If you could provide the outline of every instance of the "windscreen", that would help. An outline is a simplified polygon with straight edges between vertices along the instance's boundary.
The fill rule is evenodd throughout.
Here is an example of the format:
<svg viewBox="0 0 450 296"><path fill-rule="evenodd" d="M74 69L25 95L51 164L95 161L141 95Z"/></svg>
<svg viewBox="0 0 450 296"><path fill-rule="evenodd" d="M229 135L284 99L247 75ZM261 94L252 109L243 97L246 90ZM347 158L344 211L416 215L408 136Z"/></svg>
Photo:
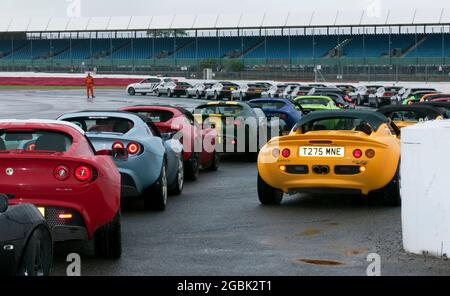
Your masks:
<svg viewBox="0 0 450 296"><path fill-rule="evenodd" d="M94 133L104 133L125 134L131 130L134 125L132 121L124 118L103 116L87 116L85 117L81 117L65 119L65 120L74 124L82 128L85 132Z"/></svg>
<svg viewBox="0 0 450 296"><path fill-rule="evenodd" d="M303 133L311 132L316 131L358 131L363 132L369 135L374 131L371 125L362 119L349 117L348 118L344 117L345 118L328 118L311 121L305 124L301 128Z"/></svg>
<svg viewBox="0 0 450 296"><path fill-rule="evenodd" d="M24 150L27 151L36 151L65 152L69 150L72 144L72 139L70 135L64 133L44 130L21 131L13 130L0 130L0 151Z"/></svg>

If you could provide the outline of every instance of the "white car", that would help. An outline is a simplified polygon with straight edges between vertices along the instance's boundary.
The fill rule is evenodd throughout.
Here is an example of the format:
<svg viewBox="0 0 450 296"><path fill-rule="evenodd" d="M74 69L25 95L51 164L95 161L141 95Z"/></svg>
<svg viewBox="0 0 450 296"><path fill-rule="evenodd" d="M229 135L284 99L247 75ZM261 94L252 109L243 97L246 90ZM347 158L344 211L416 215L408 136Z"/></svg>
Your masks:
<svg viewBox="0 0 450 296"><path fill-rule="evenodd" d="M140 81L140 82L128 85L126 90L129 95L133 96L138 93L142 94L140 95L145 95L149 93L154 93L156 88L162 83L171 81L173 80L172 78L164 77L165 78L157 77L151 77Z"/></svg>
<svg viewBox="0 0 450 296"><path fill-rule="evenodd" d="M195 97L196 99L200 99L204 97L205 95L206 90L211 88L215 83L216 82L204 82L195 84L191 87L190 87L186 90L187 96L188 98Z"/></svg>
<svg viewBox="0 0 450 296"><path fill-rule="evenodd" d="M222 99L227 98L231 98L232 91L239 89L239 85L235 83L227 81L222 81L218 82L210 88L205 90L205 99L207 99L211 98L214 100Z"/></svg>
<svg viewBox="0 0 450 296"><path fill-rule="evenodd" d="M266 91L265 91L260 95L264 98L279 98L283 97L283 93L285 89L290 85L286 84L276 84L271 87Z"/></svg>

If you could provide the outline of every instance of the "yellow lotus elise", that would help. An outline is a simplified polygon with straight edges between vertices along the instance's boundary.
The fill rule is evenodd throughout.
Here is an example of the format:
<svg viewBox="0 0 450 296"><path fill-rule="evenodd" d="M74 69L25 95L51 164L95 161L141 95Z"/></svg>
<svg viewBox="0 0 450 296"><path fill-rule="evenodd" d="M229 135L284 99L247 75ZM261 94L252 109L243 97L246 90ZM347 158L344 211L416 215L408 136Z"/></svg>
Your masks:
<svg viewBox="0 0 450 296"><path fill-rule="evenodd" d="M275 205L280 204L284 193L292 194L300 193L334 192L348 194L373 195L377 198L381 198L386 205L395 206L400 206L399 177L400 143L398 137L400 131L388 118L378 112L357 110L335 110L331 111L317 111L303 117L288 136L274 138L263 147L258 156L258 193L260 202L264 205Z"/></svg>

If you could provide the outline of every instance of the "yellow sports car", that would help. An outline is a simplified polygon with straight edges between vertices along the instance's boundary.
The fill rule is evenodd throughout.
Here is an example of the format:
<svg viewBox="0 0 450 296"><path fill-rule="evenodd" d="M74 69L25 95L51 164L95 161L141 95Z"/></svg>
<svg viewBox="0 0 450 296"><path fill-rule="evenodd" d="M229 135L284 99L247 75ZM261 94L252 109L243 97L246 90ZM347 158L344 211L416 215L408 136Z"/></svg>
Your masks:
<svg viewBox="0 0 450 296"><path fill-rule="evenodd" d="M421 104L407 105L398 105L386 106L379 109L377 111L392 120L400 129L409 126L416 124L420 122L431 120L443 120L446 114L446 109L436 107L419 103Z"/></svg>
<svg viewBox="0 0 450 296"><path fill-rule="evenodd" d="M311 113L301 119L290 135L274 138L263 147L259 154L258 161L258 193L260 202L265 205L280 204L284 193L288 194L325 192L354 193L366 196L370 194L382 199L386 205L400 206L399 177L400 144L398 139L399 129L387 118L378 112L357 110L337 110L335 111L319 111Z"/></svg>

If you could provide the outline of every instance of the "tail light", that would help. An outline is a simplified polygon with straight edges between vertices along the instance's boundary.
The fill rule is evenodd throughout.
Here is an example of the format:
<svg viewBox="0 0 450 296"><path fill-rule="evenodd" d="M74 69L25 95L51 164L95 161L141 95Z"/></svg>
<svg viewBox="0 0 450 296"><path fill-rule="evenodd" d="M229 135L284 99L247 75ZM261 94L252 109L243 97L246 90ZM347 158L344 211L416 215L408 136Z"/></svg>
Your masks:
<svg viewBox="0 0 450 296"><path fill-rule="evenodd" d="M70 172L68 168L66 166L60 165L54 169L54 176L57 180L61 181L65 181L66 180L70 177Z"/></svg>
<svg viewBox="0 0 450 296"><path fill-rule="evenodd" d="M34 151L36 147L36 144L34 143L32 143L28 145L27 148L28 151Z"/></svg>
<svg viewBox="0 0 450 296"><path fill-rule="evenodd" d="M390 97L393 96L393 93L387 92L383 94L385 95L384 96Z"/></svg>
<svg viewBox="0 0 450 296"><path fill-rule="evenodd" d="M139 148L139 144L132 142L127 145L127 150L129 154L134 155L138 153L140 149Z"/></svg>
<svg viewBox="0 0 450 296"><path fill-rule="evenodd" d="M290 150L286 148L287 149L283 149L281 154L282 154L283 157L286 158L290 157L291 153L291 152Z"/></svg>
<svg viewBox="0 0 450 296"><path fill-rule="evenodd" d="M360 149L355 149L353 152L353 156L358 159L362 157L363 153Z"/></svg>
<svg viewBox="0 0 450 296"><path fill-rule="evenodd" d="M78 181L83 182L90 180L93 174L92 169L86 166L80 166L75 169L75 174L74 172L75 177Z"/></svg>
<svg viewBox="0 0 450 296"><path fill-rule="evenodd" d="M124 148L124 144L122 142L118 141L116 142L112 145L112 149L122 149Z"/></svg>
<svg viewBox="0 0 450 296"><path fill-rule="evenodd" d="M73 215L70 213L59 213L58 215L58 219L63 220L69 220L73 218Z"/></svg>
<svg viewBox="0 0 450 296"><path fill-rule="evenodd" d="M367 151L366 149L365 155L369 158L374 158L375 156L375 151L372 149L368 149Z"/></svg>

